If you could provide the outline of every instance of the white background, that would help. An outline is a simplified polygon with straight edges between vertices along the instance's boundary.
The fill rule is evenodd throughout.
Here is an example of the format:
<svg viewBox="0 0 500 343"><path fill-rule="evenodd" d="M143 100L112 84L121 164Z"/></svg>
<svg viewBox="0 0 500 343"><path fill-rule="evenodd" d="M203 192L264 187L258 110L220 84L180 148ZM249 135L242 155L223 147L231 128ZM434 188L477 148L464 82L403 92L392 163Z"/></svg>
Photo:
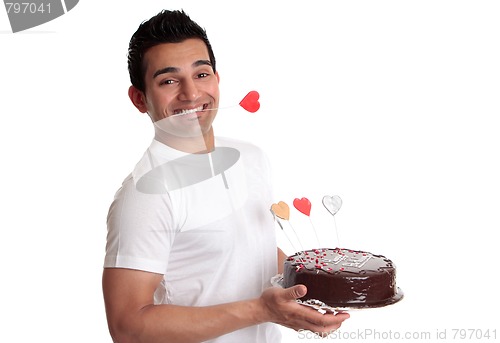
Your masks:
<svg viewBox="0 0 500 343"><path fill-rule="evenodd" d="M500 81L500 4L495 1L237 1L220 3L211 1L81 1L72 11L54 21L18 34L11 34L6 12L0 9L0 123L1 175L0 255L2 278L0 285L0 311L3 315L0 342L111 342L107 330L100 285L106 232L105 221L108 207L123 178L129 173L153 137L150 119L136 111L126 95L129 84L126 62L128 40L139 24L162 9L183 9L208 30L215 52L221 79L222 106L235 106L250 89L261 93L261 110L252 115L237 107L219 111L215 134L249 139L267 150L275 172L276 200L291 203L295 197L308 197L313 204L310 221L293 209L290 221L306 241L315 227L323 241L335 246L334 220L321 206L322 195L339 194L345 203L335 218L342 246L384 254L398 266L398 284L406 295L401 303L382 309L354 311L340 330L350 334L369 329L382 333L430 333L432 338L446 329L448 341L453 337L453 329L496 329L498 339L498 257L495 231L500 229L499 101ZM291 330L284 330L284 343L305 341ZM373 337L362 337L356 340L371 341Z"/></svg>

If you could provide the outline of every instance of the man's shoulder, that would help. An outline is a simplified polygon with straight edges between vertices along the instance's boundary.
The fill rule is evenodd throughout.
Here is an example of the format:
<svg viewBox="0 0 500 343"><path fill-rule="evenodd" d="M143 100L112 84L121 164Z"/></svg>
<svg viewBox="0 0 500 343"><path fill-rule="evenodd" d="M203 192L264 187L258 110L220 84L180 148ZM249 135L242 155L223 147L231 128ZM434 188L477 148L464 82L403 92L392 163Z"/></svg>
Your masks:
<svg viewBox="0 0 500 343"><path fill-rule="evenodd" d="M142 184L137 182L134 178L132 174L129 174L123 181L121 185L115 194L113 203L127 208L127 210L146 208L149 209L157 208L158 206L163 207L170 202L169 200L168 193L161 190L164 188L160 183L157 188L151 188L155 185L150 185L150 189L145 189L144 182Z"/></svg>

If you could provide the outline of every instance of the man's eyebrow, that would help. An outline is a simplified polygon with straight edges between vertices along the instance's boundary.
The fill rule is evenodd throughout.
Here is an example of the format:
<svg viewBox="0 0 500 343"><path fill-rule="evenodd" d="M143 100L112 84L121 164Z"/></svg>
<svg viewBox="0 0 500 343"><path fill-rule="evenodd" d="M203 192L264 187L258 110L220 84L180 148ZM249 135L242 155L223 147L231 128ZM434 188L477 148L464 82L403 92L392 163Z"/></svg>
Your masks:
<svg viewBox="0 0 500 343"><path fill-rule="evenodd" d="M156 71L153 75L153 78L155 78L159 75L167 73L172 73L179 72L180 70L179 68L173 67L167 67Z"/></svg>
<svg viewBox="0 0 500 343"><path fill-rule="evenodd" d="M195 62L191 65L194 67L196 67L204 65L212 66L212 65L211 61L207 60L199 60Z"/></svg>
<svg viewBox="0 0 500 343"><path fill-rule="evenodd" d="M174 67L167 67L158 70L153 74L153 78L155 78L160 75L162 74L169 73L175 73L180 71L180 68ZM192 65L192 67L197 67L205 65L212 66L212 63L208 60L196 60Z"/></svg>

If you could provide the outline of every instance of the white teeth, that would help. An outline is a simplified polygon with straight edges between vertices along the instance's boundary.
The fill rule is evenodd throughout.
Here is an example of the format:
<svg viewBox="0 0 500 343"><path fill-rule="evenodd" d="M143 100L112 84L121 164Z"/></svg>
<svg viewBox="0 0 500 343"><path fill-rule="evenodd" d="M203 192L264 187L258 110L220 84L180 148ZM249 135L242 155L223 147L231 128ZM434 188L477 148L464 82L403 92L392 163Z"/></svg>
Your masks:
<svg viewBox="0 0 500 343"><path fill-rule="evenodd" d="M174 114L179 116L183 115L195 113L199 111L203 110L203 105L199 107L194 109L186 110L182 110L178 113Z"/></svg>

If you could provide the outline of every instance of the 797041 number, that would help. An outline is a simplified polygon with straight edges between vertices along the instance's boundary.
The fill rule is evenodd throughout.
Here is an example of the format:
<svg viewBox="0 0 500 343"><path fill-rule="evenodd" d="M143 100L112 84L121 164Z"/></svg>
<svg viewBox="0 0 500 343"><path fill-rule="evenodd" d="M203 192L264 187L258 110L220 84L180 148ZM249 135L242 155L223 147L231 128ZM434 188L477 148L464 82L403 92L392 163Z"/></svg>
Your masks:
<svg viewBox="0 0 500 343"><path fill-rule="evenodd" d="M497 330L495 329L490 330L490 329L483 330L479 329L452 329L453 333L453 339L466 340L477 340L490 339L497 340Z"/></svg>
<svg viewBox="0 0 500 343"><path fill-rule="evenodd" d="M5 4L8 14L12 12L16 14L30 14L43 13L48 12L46 13L51 13L51 3L44 3L36 4L38 3L20 2L7 2Z"/></svg>

